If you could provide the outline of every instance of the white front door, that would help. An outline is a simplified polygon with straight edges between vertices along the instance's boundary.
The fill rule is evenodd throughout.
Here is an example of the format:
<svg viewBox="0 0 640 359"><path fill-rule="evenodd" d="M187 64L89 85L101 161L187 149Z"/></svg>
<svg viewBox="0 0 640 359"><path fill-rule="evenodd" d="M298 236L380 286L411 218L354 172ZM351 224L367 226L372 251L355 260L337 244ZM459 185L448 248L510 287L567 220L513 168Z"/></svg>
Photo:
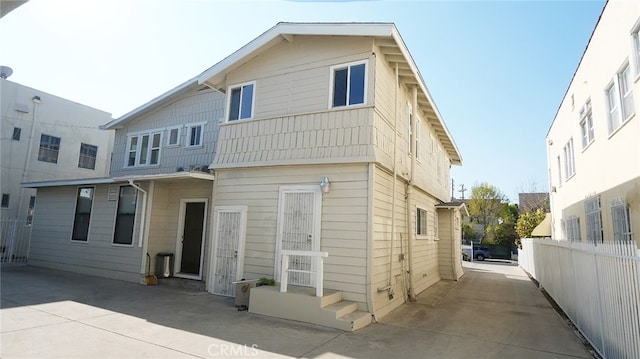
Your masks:
<svg viewBox="0 0 640 359"><path fill-rule="evenodd" d="M214 247L211 253L211 257L212 268L210 278L207 284L207 290L211 293L224 296L235 296L235 286L233 282L242 279L246 220L247 207L243 206L225 207L221 206L214 209Z"/></svg>
<svg viewBox="0 0 640 359"><path fill-rule="evenodd" d="M284 186L280 188L276 256L276 267L275 271L277 280L280 279L281 258L279 250L320 251L320 225L322 196L319 186ZM311 257L299 256L289 256L289 269L295 270L314 271L315 267ZM314 277L307 273L290 272L288 284L304 286L315 286Z"/></svg>
<svg viewBox="0 0 640 359"><path fill-rule="evenodd" d="M178 234L176 249L175 275L179 277L194 279L202 279L202 274L203 252L205 240L205 222L207 207L207 199L191 199L187 200L181 200Z"/></svg>

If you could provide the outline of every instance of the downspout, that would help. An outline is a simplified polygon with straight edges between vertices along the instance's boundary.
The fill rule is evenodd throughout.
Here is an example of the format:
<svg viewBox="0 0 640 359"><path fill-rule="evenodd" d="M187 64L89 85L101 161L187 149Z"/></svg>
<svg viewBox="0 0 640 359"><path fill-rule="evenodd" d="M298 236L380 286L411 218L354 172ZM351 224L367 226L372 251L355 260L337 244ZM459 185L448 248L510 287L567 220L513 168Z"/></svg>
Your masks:
<svg viewBox="0 0 640 359"><path fill-rule="evenodd" d="M414 281L414 275L413 250L413 246L415 239L415 233L414 228L411 227L412 205L413 180L415 176L415 168L417 164L416 157L416 148L415 135L417 131L416 126L416 117L413 112L417 112L417 87L413 87L412 96L412 105L410 119L410 124L412 131L409 139L410 143L411 159L411 165L409 178L407 184L405 196L406 196L406 225L408 237L408 242L407 246L409 266L408 277L409 292L408 290L409 301L416 301L416 297Z"/></svg>
<svg viewBox="0 0 640 359"><path fill-rule="evenodd" d="M452 272L455 280L457 281L459 277L458 274L458 268L456 258L456 245L459 241L455 228L456 209L452 208L450 210L450 230L452 234L452 240L450 245L451 251L450 255L451 253Z"/></svg>
<svg viewBox="0 0 640 359"><path fill-rule="evenodd" d="M396 237L395 213L396 197L397 167L397 149L398 123L397 119L398 113L398 98L399 76L398 65L396 62L395 71L395 79L394 102L394 120L393 161L392 195L392 206L391 211L392 215L391 234L389 261L388 286L385 288L379 288L378 290L387 290L389 298L392 299L394 294L392 288L393 266L393 249Z"/></svg>
<svg viewBox="0 0 640 359"><path fill-rule="evenodd" d="M33 104L33 112L30 133L27 146L27 151L23 168L22 178L21 182L26 182L33 150L32 148L33 140L35 132L35 125L37 117L37 105L41 104L41 100L39 96L35 96L32 98ZM18 219L22 212L24 201L24 195L25 189L21 187L20 191L18 208L18 212L15 214Z"/></svg>

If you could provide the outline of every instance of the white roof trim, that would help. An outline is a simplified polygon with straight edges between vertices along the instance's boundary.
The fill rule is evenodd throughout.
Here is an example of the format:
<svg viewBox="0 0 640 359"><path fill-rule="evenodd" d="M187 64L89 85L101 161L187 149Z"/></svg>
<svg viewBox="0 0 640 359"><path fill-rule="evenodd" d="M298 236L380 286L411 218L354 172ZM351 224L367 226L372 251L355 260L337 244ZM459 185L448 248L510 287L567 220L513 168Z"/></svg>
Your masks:
<svg viewBox="0 0 640 359"><path fill-rule="evenodd" d="M137 175L108 178L90 178L66 180L58 180L35 182L29 182L21 183L21 188L31 188L54 187L66 186L83 185L109 184L126 182L130 180L139 181L175 179L197 179L213 181L216 177L214 175L202 172L188 172L180 172L149 175Z"/></svg>

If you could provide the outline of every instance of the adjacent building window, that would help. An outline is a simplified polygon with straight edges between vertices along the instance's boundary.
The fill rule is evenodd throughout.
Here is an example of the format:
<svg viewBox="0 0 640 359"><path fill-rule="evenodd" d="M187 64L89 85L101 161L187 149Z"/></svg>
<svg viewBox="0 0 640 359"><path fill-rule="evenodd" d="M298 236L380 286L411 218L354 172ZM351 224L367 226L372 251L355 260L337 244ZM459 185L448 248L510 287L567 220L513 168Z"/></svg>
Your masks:
<svg viewBox="0 0 640 359"><path fill-rule="evenodd" d="M180 137L181 127L173 127L175 128L170 128L168 129L168 133L167 146L176 146L180 144Z"/></svg>
<svg viewBox="0 0 640 359"><path fill-rule="evenodd" d="M133 234L135 218L137 195L137 190L131 186L122 186L119 191L119 195L117 209L113 243L115 244L130 245L133 243Z"/></svg>
<svg viewBox="0 0 640 359"><path fill-rule="evenodd" d="M79 168L84 168L88 169L95 170L97 151L98 147L89 144L81 143L80 150L79 160L78 165Z"/></svg>
<svg viewBox="0 0 640 359"><path fill-rule="evenodd" d="M596 196L589 199L585 200L584 204L585 206L585 216L586 232L587 240L595 244L603 242L603 235L602 222L600 201L600 197Z"/></svg>
<svg viewBox="0 0 640 359"><path fill-rule="evenodd" d="M565 175L566 181L575 174L574 148L573 145L573 138L571 138L563 148L565 168Z"/></svg>
<svg viewBox="0 0 640 359"><path fill-rule="evenodd" d="M92 187L80 187L78 191L72 235L72 240L86 242L88 239L89 226L93 200L94 188Z"/></svg>
<svg viewBox="0 0 640 359"><path fill-rule="evenodd" d="M12 140L16 141L20 141L21 135L21 128L15 127L14 127L13 131Z"/></svg>
<svg viewBox="0 0 640 359"><path fill-rule="evenodd" d="M425 210L421 208L417 208L416 211L416 235L421 236L426 236L427 234L427 218L428 214L427 210Z"/></svg>
<svg viewBox="0 0 640 359"><path fill-rule="evenodd" d="M563 224L565 232L565 236L567 240L572 241L581 241L580 232L579 222L579 218L575 216L571 216L564 221Z"/></svg>
<svg viewBox="0 0 640 359"><path fill-rule="evenodd" d="M33 221L33 215L35 207L36 197L37 196L30 196L29 206L26 219L26 226L31 226L31 225Z"/></svg>
<svg viewBox="0 0 640 359"><path fill-rule="evenodd" d="M331 103L331 107L338 107L356 105L365 103L366 99L366 61L340 65L331 67L331 80L332 86Z"/></svg>
<svg viewBox="0 0 640 359"><path fill-rule="evenodd" d="M3 193L2 195L1 204L1 208L9 208L10 202L10 194L6 193Z"/></svg>
<svg viewBox="0 0 640 359"><path fill-rule="evenodd" d="M606 90L608 109L609 113L608 122L608 129L610 134L617 130L634 112L632 85L630 66L626 65L622 71L618 72L614 80Z"/></svg>
<svg viewBox="0 0 640 359"><path fill-rule="evenodd" d="M202 146L203 142L203 130L204 124L200 123L201 124L193 124L188 126L187 135L187 142L186 146L191 147Z"/></svg>
<svg viewBox="0 0 640 359"><path fill-rule="evenodd" d="M47 162L52 163L57 163L60 146L61 139L60 138L44 134L42 134L41 137L38 158L39 161Z"/></svg>
<svg viewBox="0 0 640 359"><path fill-rule="evenodd" d="M632 57L634 61L635 72L636 76L640 75L640 19L634 28L631 32L632 40Z"/></svg>
<svg viewBox="0 0 640 359"><path fill-rule="evenodd" d="M412 108L410 104L409 103L408 110L408 142L408 152L411 156L412 152L412 145L414 132L412 124L413 118Z"/></svg>
<svg viewBox="0 0 640 359"><path fill-rule="evenodd" d="M611 210L613 229L614 241L632 241L632 236L630 210L628 205L623 199L619 199L614 201L612 205Z"/></svg>
<svg viewBox="0 0 640 359"><path fill-rule="evenodd" d="M583 149L587 147L594 139L594 132L592 115L591 102L589 98L580 111L580 123L582 139L582 143Z"/></svg>
<svg viewBox="0 0 640 359"><path fill-rule="evenodd" d="M128 167L137 166L143 166L158 165L160 156L161 132L154 132L152 133L148 133L130 136L129 135L127 149L128 147L127 160L126 162Z"/></svg>
<svg viewBox="0 0 640 359"><path fill-rule="evenodd" d="M254 99L254 91L255 83L248 83L230 87L229 92L229 98L228 121L232 121L242 119L252 119Z"/></svg>
<svg viewBox="0 0 640 359"><path fill-rule="evenodd" d="M561 160L560 156L557 156L557 160L558 176L558 186L561 187L562 185L562 171Z"/></svg>

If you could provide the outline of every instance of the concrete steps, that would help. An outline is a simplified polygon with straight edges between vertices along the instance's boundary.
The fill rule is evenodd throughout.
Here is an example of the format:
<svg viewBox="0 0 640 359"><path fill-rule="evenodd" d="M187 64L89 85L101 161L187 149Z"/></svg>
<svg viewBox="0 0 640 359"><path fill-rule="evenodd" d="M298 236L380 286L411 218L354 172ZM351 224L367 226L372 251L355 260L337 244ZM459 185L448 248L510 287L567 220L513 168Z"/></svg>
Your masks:
<svg viewBox="0 0 640 359"><path fill-rule="evenodd" d="M251 289L249 311L253 313L316 324L348 331L357 330L371 323L372 318L370 313L358 310L357 302L343 300L341 291L325 290L323 297L316 297L314 288L290 286L287 293L279 293L279 287L262 286Z"/></svg>

